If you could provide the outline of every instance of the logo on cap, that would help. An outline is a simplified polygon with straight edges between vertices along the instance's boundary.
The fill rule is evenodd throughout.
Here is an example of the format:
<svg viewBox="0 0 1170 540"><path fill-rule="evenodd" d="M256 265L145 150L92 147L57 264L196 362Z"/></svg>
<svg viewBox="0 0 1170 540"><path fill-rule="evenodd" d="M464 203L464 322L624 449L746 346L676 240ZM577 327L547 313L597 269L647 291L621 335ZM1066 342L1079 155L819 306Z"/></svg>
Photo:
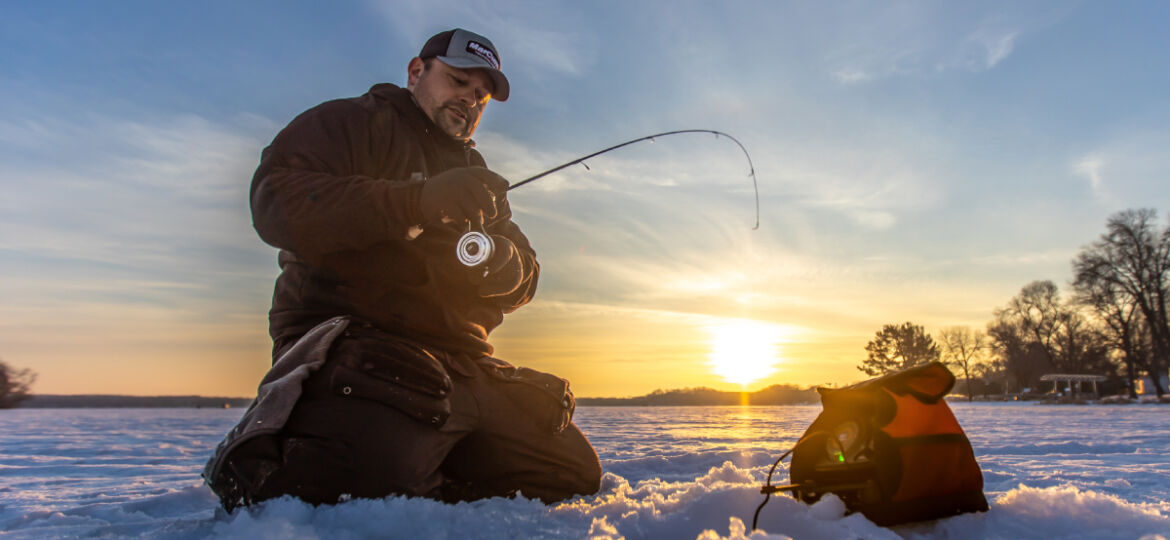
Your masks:
<svg viewBox="0 0 1170 540"><path fill-rule="evenodd" d="M466 48L466 50L482 58L483 59L496 70L500 70L500 63L493 51L489 48L475 41L468 41Z"/></svg>

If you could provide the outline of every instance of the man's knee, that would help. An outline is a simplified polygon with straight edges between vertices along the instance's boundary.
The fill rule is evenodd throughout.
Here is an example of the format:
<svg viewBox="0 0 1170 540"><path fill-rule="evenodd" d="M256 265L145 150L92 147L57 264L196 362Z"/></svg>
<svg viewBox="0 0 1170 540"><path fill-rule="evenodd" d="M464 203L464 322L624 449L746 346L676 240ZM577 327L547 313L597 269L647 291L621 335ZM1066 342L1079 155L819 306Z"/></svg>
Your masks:
<svg viewBox="0 0 1170 540"><path fill-rule="evenodd" d="M286 495L293 496L311 504L333 504L345 490L337 483L340 478L338 463L345 459L345 455L329 440L271 435L255 436L231 451L226 458L223 473L211 483L213 490L220 496L222 505L230 512L235 506L247 505Z"/></svg>
<svg viewBox="0 0 1170 540"><path fill-rule="evenodd" d="M581 479L582 494L587 495L595 494L600 490L601 484L601 480L603 471L599 460L595 460L586 470Z"/></svg>
<svg viewBox="0 0 1170 540"><path fill-rule="evenodd" d="M602 470L598 456L589 442L575 425L571 424L562 433L555 436L560 440L556 447L555 466L547 472L547 478L529 478L527 487L521 486L521 492L538 498L547 503L557 502L580 495L592 495L599 491L601 482Z"/></svg>
<svg viewBox="0 0 1170 540"><path fill-rule="evenodd" d="M346 496L361 498L378 498L395 495L437 497L440 477L426 461L406 455L393 455L393 449L382 448L383 453L355 448L352 442L305 436L279 436L275 442L263 445L276 448L276 452L255 453L252 448L242 447L229 458L229 468L242 492L244 505L288 495L311 504L334 504Z"/></svg>
<svg viewBox="0 0 1170 540"><path fill-rule="evenodd" d="M309 468L332 465L333 470L326 476L337 476L334 481L347 487L346 493L356 497L375 498L391 495L436 496L441 477L437 469L450 444L451 436L398 410L372 401L357 399L339 399L325 402L313 402L299 408L289 422L289 431L310 436L319 436L334 441L334 452L342 455L320 462L310 459L304 461L303 466Z"/></svg>
<svg viewBox="0 0 1170 540"><path fill-rule="evenodd" d="M580 431L575 424L571 424L563 433L579 440L575 445L575 457L574 461L576 466L571 469L573 476L571 484L574 494L590 495L600 491L602 472L600 461L593 447Z"/></svg>

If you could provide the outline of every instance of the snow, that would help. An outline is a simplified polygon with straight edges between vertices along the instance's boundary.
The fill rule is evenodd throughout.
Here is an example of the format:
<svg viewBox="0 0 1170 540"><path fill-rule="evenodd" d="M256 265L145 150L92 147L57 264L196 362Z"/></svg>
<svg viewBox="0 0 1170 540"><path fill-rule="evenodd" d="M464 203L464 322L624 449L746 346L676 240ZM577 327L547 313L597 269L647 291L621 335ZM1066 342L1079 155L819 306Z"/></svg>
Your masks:
<svg viewBox="0 0 1170 540"><path fill-rule="evenodd" d="M234 515L225 514L197 475L210 452L243 411L236 409L20 409L0 413L0 536L17 538L128 537L159 538L449 538L738 539L789 538L1005 538L1164 539L1170 536L1170 407L1154 405L1058 406L1031 404L951 404L971 439L984 474L990 512L890 528L878 527L858 514L846 515L842 501L830 495L811 507L784 496L774 496L760 515L760 530L750 531L752 514L762 499L758 491L773 460L793 444L820 410L819 406L771 407L579 408L576 421L595 444L606 470L601 493L549 506L527 499L493 499L455 505L396 497L315 508L286 497ZM783 469L775 480L788 480Z"/></svg>

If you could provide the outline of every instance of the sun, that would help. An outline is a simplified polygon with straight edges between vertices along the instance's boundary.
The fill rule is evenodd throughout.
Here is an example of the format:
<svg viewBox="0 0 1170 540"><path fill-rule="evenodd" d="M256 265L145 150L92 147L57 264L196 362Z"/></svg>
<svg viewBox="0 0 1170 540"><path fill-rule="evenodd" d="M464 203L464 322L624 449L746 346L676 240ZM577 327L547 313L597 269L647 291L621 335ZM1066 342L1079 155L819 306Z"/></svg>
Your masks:
<svg viewBox="0 0 1170 540"><path fill-rule="evenodd" d="M781 334L778 326L751 320L730 320L707 327L711 337L710 343L711 349L709 357L713 372L729 382L745 385L770 375L776 371L775 365L778 361L778 350Z"/></svg>

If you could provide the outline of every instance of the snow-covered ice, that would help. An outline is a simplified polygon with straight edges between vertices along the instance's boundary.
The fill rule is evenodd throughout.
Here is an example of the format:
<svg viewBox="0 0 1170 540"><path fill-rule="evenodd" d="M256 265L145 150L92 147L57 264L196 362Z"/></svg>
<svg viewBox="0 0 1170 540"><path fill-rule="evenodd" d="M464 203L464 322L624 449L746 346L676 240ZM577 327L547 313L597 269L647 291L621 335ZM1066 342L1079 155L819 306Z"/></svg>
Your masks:
<svg viewBox="0 0 1170 540"><path fill-rule="evenodd" d="M750 532L751 517L761 499L758 490L773 459L792 445L820 410L819 406L772 407L580 408L575 420L595 444L606 472L601 493L548 506L527 499L495 499L452 505L417 499L356 500L335 506L315 508L287 498L229 516L216 511L217 501L197 476L209 453L243 411L208 409L20 409L0 412L0 536L19 538L94 537L197 538L593 538L659 539L778 538L1148 538L1170 538L1170 407L1153 405L1063 406L1020 404L956 403L952 406L970 438L983 471L991 512L884 529L857 515L846 515L842 502L831 495L811 507L784 496L774 497L760 516L760 531Z"/></svg>

